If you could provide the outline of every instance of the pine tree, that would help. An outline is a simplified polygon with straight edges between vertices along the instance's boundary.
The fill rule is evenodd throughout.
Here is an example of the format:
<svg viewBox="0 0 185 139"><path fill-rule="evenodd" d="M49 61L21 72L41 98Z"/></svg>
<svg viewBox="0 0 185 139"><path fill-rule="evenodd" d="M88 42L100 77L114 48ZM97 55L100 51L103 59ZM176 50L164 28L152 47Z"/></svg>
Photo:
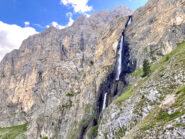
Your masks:
<svg viewBox="0 0 185 139"><path fill-rule="evenodd" d="M148 76L150 73L151 72L150 67L149 61L146 59L144 59L143 64L143 76L142 77Z"/></svg>

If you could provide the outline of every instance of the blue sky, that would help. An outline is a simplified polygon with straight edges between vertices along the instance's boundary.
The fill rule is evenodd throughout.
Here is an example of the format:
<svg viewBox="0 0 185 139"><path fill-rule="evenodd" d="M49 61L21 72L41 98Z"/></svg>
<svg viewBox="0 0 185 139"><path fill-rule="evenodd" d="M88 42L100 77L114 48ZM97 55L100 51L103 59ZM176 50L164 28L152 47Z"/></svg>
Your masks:
<svg viewBox="0 0 185 139"><path fill-rule="evenodd" d="M148 0L44 0L0 0L0 61L5 54L15 49L19 48L23 40L29 36L37 33L43 30L52 25L57 28L61 29L71 25L75 21L77 17L81 15L85 15L89 16L91 14L96 11L96 12L107 9L112 9L120 5L126 6L130 8L134 11L137 8L145 4Z"/></svg>
<svg viewBox="0 0 185 139"><path fill-rule="evenodd" d="M139 7L143 5L148 1L146 0L89 0L45 0L47 1L39 0L0 0L0 21L4 22L8 24L15 24L24 27L24 22L27 21L31 24L29 25L33 27L38 31L41 31L46 28L46 25L50 25L54 21L58 23L58 24L65 25L69 22L69 17L66 16L66 13L71 12L72 14L72 19L74 20L80 15L86 13L90 14L95 11L100 11L106 9L112 9L118 6L119 5L124 5L134 10ZM92 10L83 13L79 11L74 12L74 6L73 8L71 3L73 2L77 5L74 1L82 1L83 3L87 2L86 5L92 8L90 9ZM67 3L69 4L64 5L65 1L69 2ZM80 8L84 8L83 6L79 6Z"/></svg>

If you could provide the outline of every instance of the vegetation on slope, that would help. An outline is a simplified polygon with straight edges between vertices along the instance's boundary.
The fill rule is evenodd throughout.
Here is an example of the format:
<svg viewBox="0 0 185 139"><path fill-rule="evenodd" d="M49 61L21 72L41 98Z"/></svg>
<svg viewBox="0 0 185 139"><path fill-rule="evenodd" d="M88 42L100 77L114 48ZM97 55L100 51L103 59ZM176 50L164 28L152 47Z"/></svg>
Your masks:
<svg viewBox="0 0 185 139"><path fill-rule="evenodd" d="M150 79L150 78L152 74L153 73L157 70L159 70L163 67L167 65L169 60L173 57L175 57L178 59L176 61L184 60L185 61L181 55L185 55L185 42L181 42L183 43L178 44L177 48L170 53L165 56L158 62L152 65L151 66L151 71L150 75L144 78L141 78L144 73L142 69L138 70L133 73L132 72L132 76L135 76L137 81L135 81L139 83L138 84L136 87L130 86L129 86L125 92L126 93L124 93L113 102L117 102L116 103L126 100L124 99L128 99L134 92L134 90L138 89L141 85L149 79ZM158 75L161 77L164 75L162 74ZM179 57L176 57L177 55ZM174 63L177 64L179 63Z"/></svg>
<svg viewBox="0 0 185 139"><path fill-rule="evenodd" d="M176 100L174 104L170 108L170 112L161 110L160 107L158 107L151 112L144 120L133 128L130 133L131 135L134 131L136 139L137 138L143 137L149 134L153 131L159 131L163 129L164 129L165 126L169 125L171 125L164 130L172 130L176 128L177 127L184 127L185 125L182 121L178 122L174 120L177 119L184 115L185 115L185 111L184 107L185 101L185 86L181 86L176 92L170 93L175 95L177 99ZM179 43L177 48L169 54L163 57L159 62L151 66L152 72L153 72L158 69L159 71L159 77L163 77L164 75L160 72L164 69L160 67L163 67L169 63L171 58L175 59L173 64L173 68L175 68L170 70L173 70L178 67L184 69L185 67L185 42L184 42L180 44ZM137 130L137 132L136 133L135 131Z"/></svg>
<svg viewBox="0 0 185 139"><path fill-rule="evenodd" d="M141 95L141 100L136 104L135 109L136 109L135 114L141 114L142 108L145 107L145 104L150 103L155 103L153 104L149 104L153 107L155 107L155 109L146 117L141 122L137 123L127 135L129 135L125 137L132 138L142 138L148 136L155 136L151 134L154 132L157 133L156 131L163 131L164 126L172 122L176 119L184 115L185 115L184 105L185 103L185 88L184 84L181 86L175 86L173 83L177 74L175 74L176 70L179 69L182 71L185 69L185 42L181 42L183 43L178 44L177 48L175 49L170 53L166 55L159 61L152 65L151 66L151 71L149 75L143 78L142 76L143 74L143 69L135 71L132 75L136 78L136 84L129 86L127 90L119 97L113 102L119 105L116 105L120 108L122 107L125 101L133 96L137 95ZM168 80L168 81L166 85L170 87L169 88L163 87L159 84L154 85L152 84L149 85L154 87L152 88L157 88L160 86L161 89L159 89L161 94L160 101L162 102L165 96L169 94L174 94L176 98L175 102L171 108L172 114L167 111L162 111L160 108L160 103L155 102L157 103L152 102L146 98L147 92L145 92L142 96L142 92L141 94L136 94L138 93L140 89L144 89L147 88L148 84L149 81L154 84L161 80L165 80L163 79ZM185 124L181 122L182 123L173 122L176 123L169 128L184 127L185 125ZM121 136L125 134L125 130L124 129L122 134L121 132ZM183 74L180 76L184 76ZM168 74L171 73L173 74Z"/></svg>
<svg viewBox="0 0 185 139"><path fill-rule="evenodd" d="M185 115L185 110L183 104L185 104L185 86L184 86L178 90L178 91L173 94L175 94L177 98L175 103L174 103L170 109L171 109L172 113L167 112L169 111L164 111L160 109L160 107L155 108L148 116L132 129L129 134L130 134L128 138L131 136L134 136L134 138L142 138L146 136L147 135L152 133L152 131L168 130L172 130L179 127L185 127L185 123L183 123L179 118L178 122L176 119L181 117L181 116ZM152 136L151 134L150 136ZM164 129L165 128L167 129Z"/></svg>
<svg viewBox="0 0 185 139"><path fill-rule="evenodd" d="M11 127L4 128L0 128L0 138L3 139L13 139L18 138L23 139L27 137L24 136L24 132L28 131L27 130L27 124L22 124L24 125L20 125Z"/></svg>

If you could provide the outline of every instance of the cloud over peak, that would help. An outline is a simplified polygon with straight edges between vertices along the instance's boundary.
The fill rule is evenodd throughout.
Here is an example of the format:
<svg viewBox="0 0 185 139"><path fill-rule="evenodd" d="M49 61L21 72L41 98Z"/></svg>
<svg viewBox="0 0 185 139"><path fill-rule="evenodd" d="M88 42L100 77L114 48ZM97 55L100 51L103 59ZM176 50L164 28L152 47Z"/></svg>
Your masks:
<svg viewBox="0 0 185 139"><path fill-rule="evenodd" d="M73 7L75 12L78 13L83 13L83 14L87 12L90 12L92 10L92 6L88 6L88 0L61 0L61 4L68 6L68 5Z"/></svg>
<svg viewBox="0 0 185 139"><path fill-rule="evenodd" d="M35 29L31 27L21 27L17 25L13 25L7 24L1 21L0 22L0 41L1 39L0 44L0 61L4 56L5 54L13 50L14 49L18 49L20 46L23 40L30 36L31 35L35 34L36 33L37 33Z"/></svg>
<svg viewBox="0 0 185 139"><path fill-rule="evenodd" d="M54 21L51 23L51 27L52 26L59 29L63 29L70 26L74 23L74 20L72 18L72 14L73 13L70 12L66 13L66 15L69 19L69 22L65 25L60 25L58 22ZM45 26L48 28L49 28L49 25Z"/></svg>

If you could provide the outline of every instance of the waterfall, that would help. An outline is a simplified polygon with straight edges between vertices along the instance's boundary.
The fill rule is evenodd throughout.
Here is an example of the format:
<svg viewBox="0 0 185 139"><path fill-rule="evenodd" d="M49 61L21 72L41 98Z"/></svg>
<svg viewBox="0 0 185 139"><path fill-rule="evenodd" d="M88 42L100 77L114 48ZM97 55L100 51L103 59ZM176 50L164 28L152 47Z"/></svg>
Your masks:
<svg viewBox="0 0 185 139"><path fill-rule="evenodd" d="M107 91L104 95L103 101L103 105L102 109L103 111L106 107L106 103L107 95Z"/></svg>
<svg viewBox="0 0 185 139"><path fill-rule="evenodd" d="M117 65L116 80L118 81L120 79L120 75L122 70L122 53L124 42L124 37L125 31L127 27L132 21L132 16L129 16L129 18L126 24L125 25L125 29L123 31L121 38L121 40L118 47L118 54Z"/></svg>
<svg viewBox="0 0 185 139"><path fill-rule="evenodd" d="M128 24L129 26L132 21L132 17L130 15L128 22L127 21L127 26L126 26L127 28Z"/></svg>
<svg viewBox="0 0 185 139"><path fill-rule="evenodd" d="M132 21L132 16L129 16L129 18L125 25L125 29L123 30L121 38L118 46L117 59L117 63L115 69L116 69L116 73L115 80L118 80L116 81L120 80L120 75L123 70L122 69L124 62L123 64L124 60L123 62L123 56L124 52L123 51L125 50L123 50L125 47L124 48L125 44L125 40L124 42L125 38L124 37L125 31L127 27ZM110 92L104 89L105 90L101 90L105 93L102 94L101 101L101 108L100 112L106 108L107 100L107 94L108 96ZM111 76L110 79L113 79ZM103 100L103 104L102 106L102 102Z"/></svg>
<svg viewBox="0 0 185 139"><path fill-rule="evenodd" d="M123 41L123 36L122 34L120 45L119 43L118 56L117 69L116 80L119 80L119 77L121 73L122 61L122 55Z"/></svg>
<svg viewBox="0 0 185 139"><path fill-rule="evenodd" d="M85 139L87 134L91 128L99 125L101 121L103 114L103 112L105 112L106 107L114 100L114 96L118 95L116 94L120 95L120 92L124 92L125 88L127 87L127 83L125 78L126 74L131 73L135 70L136 66L136 61L132 64L129 53L129 45L125 40L125 32L128 25L131 24L132 20L132 19L131 15L125 25L125 27L120 38L120 41L118 46L117 53L116 63L114 68L106 77L104 81L100 84L97 94L96 107L95 116L87 122L86 122L82 124L82 129L80 129L79 137L77 138L83 139L84 137ZM108 137L108 138L112 138L114 136L115 132L109 136ZM116 80L120 80L120 74L122 74L121 77L122 77L121 82L115 81ZM93 135L90 137L95 138L96 138L97 135ZM119 126L122 127L122 123L120 122L119 121ZM124 67L125 69L123 70L122 68Z"/></svg>

